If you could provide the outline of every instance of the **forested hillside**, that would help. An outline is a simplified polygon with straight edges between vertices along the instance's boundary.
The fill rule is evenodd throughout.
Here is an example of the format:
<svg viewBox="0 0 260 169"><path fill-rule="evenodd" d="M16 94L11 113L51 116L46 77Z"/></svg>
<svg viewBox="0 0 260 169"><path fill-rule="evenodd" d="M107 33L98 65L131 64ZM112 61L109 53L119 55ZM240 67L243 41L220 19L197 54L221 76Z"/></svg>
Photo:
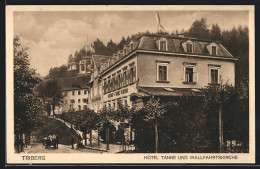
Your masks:
<svg viewBox="0 0 260 169"><path fill-rule="evenodd" d="M248 86L249 61L249 46L248 27L234 27L230 30L221 30L218 24L214 24L210 27L207 23L206 17L199 20L194 21L189 30L182 30L182 32L177 32L179 31L173 29L171 33L164 33L162 34L173 36L177 36L178 33L183 33L186 37L190 37L202 39L207 39L221 42L233 56L239 59L236 64L236 84L239 85L242 81L244 85ZM136 34L126 37L123 36L119 43L115 43L112 39L105 45L98 37L91 45L95 50L95 54L100 55L108 55L110 56L117 51L123 48L124 45L129 43L132 40L134 40L144 34L153 34L147 31L148 32L140 32ZM59 67L51 68L48 75L45 77L46 79L51 78L55 78L75 76L77 74L77 70L68 73L65 65ZM75 51L74 55L68 55L68 63L74 56L76 64L77 64L82 56L79 48L79 51Z"/></svg>

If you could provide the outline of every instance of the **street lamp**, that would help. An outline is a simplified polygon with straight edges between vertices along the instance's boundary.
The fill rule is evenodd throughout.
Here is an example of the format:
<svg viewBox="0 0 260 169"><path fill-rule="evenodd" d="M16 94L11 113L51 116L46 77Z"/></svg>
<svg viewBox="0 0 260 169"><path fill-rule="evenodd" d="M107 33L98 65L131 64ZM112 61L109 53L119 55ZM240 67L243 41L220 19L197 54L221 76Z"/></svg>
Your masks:
<svg viewBox="0 0 260 169"><path fill-rule="evenodd" d="M71 139L72 149L74 149L74 143L73 132L72 129L73 131L72 126L72 114L74 110L73 105L73 103L76 101L72 100L70 102L70 109L69 109L71 116Z"/></svg>

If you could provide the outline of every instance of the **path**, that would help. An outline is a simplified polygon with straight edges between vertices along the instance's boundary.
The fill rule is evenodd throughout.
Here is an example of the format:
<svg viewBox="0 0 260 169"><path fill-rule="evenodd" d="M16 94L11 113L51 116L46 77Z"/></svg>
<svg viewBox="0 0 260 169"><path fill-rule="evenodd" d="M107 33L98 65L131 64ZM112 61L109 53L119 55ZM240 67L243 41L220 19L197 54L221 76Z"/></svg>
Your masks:
<svg viewBox="0 0 260 169"><path fill-rule="evenodd" d="M109 153L117 153L122 151L122 145L114 144L109 144L109 148L108 152L106 149L107 145L104 143L100 142L100 145L99 150L106 151ZM92 130L92 145L94 146L90 147L89 145L84 147L89 148L88 150L97 151L98 149L97 143L98 137L98 131L96 130ZM59 118L56 117L52 118L62 122L63 123L68 127L71 128L71 123ZM74 125L72 123L72 128L78 135L83 136L83 132L80 132L82 131L76 129ZM134 147L129 145L127 148L129 150L134 150ZM87 141L89 144L89 133L87 136ZM84 138L83 140L83 145L85 145ZM92 150L93 149L95 150Z"/></svg>
<svg viewBox="0 0 260 169"><path fill-rule="evenodd" d="M85 149L72 149L70 145L67 145L59 144L59 148L57 149L47 149L40 143L32 143L30 149L25 149L24 152L20 152L23 153L99 153L97 154L107 153L105 152L94 150L83 148Z"/></svg>

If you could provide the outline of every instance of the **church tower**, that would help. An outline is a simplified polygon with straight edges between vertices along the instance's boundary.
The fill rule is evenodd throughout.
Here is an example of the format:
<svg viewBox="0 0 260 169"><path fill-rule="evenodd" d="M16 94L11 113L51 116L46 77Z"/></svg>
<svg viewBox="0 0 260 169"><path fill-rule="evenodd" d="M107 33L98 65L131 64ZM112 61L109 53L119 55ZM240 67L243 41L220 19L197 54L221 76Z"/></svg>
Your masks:
<svg viewBox="0 0 260 169"><path fill-rule="evenodd" d="M91 64L92 54L96 53L95 52L94 48L90 45L88 43L84 45L81 49L79 53L81 56L81 58L79 62L79 75L88 74L86 73L91 73Z"/></svg>

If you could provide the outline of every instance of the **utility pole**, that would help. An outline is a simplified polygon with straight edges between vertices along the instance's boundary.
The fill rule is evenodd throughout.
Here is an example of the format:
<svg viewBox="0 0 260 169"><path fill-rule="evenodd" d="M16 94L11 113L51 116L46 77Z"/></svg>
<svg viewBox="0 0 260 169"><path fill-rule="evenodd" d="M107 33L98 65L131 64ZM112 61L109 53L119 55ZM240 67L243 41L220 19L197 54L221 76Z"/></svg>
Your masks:
<svg viewBox="0 0 260 169"><path fill-rule="evenodd" d="M73 128L72 123L72 117L73 109L73 105L74 101L72 99L71 102L70 107L71 119L71 123L70 121L71 125L71 139L72 149L74 149L74 142L73 131L72 126Z"/></svg>
<svg viewBox="0 0 260 169"><path fill-rule="evenodd" d="M222 113L223 115L222 110L222 104L220 104L219 107L219 152L222 153L223 153L223 126Z"/></svg>

